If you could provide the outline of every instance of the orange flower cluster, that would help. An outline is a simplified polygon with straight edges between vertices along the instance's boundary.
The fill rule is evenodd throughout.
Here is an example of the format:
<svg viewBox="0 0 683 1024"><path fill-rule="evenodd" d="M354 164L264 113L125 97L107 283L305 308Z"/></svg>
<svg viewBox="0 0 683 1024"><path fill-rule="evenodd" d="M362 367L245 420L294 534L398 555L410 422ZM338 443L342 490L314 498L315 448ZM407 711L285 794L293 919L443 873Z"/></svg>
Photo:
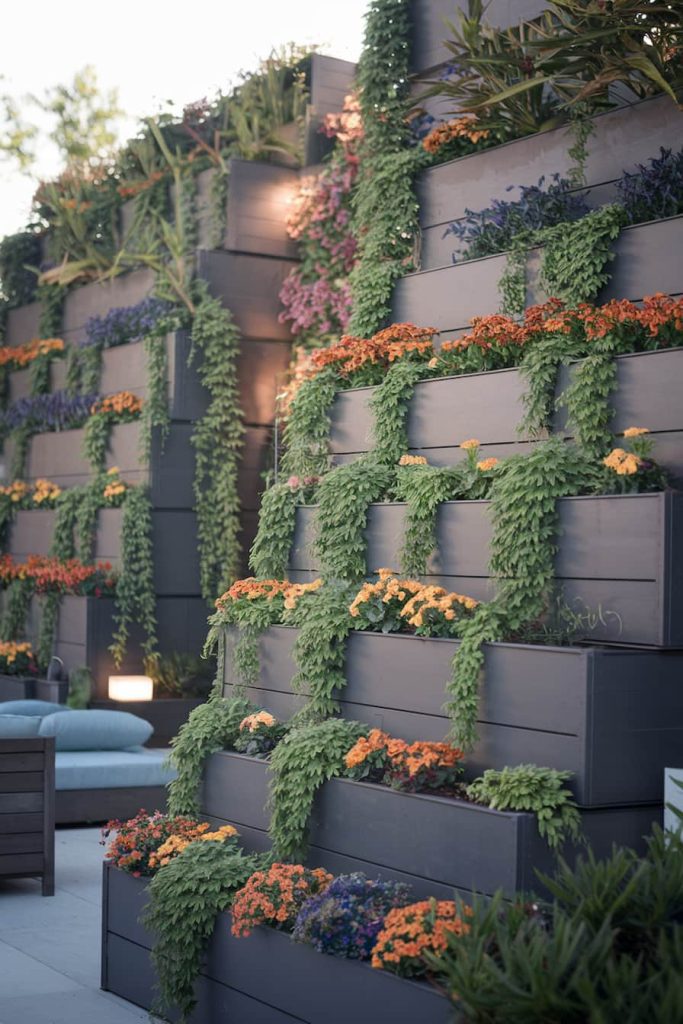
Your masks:
<svg viewBox="0 0 683 1024"><path fill-rule="evenodd" d="M28 642L17 642L10 641L6 642L0 642L0 661L10 666L23 657L31 660L33 657L32 645Z"/></svg>
<svg viewBox="0 0 683 1024"><path fill-rule="evenodd" d="M149 189L155 184L166 176L166 172L159 170L153 172L144 180L127 184L122 184L117 187L117 191L121 197L125 199L132 198L141 193Z"/></svg>
<svg viewBox="0 0 683 1024"><path fill-rule="evenodd" d="M385 919L383 928L379 934L373 951L371 963L373 968L385 969L406 977L418 977L428 973L428 966L424 959L426 953L440 954L446 949L449 935L461 936L469 930L468 924L462 920L453 901L431 899L415 903L405 907L391 909Z"/></svg>
<svg viewBox="0 0 683 1024"><path fill-rule="evenodd" d="M494 314L486 316L479 316L471 319L472 331L456 339L444 342L441 347L441 354L458 353L473 346L487 352L494 348L522 347L529 339L529 331L524 325L519 324L502 314Z"/></svg>
<svg viewBox="0 0 683 1024"><path fill-rule="evenodd" d="M417 628L425 626L425 615L432 610L442 613L447 622L453 621L456 617L456 612L464 609L469 612L473 611L480 603L473 598L454 592L447 592L443 587L432 585L425 585L405 603L400 615L407 620L408 624Z"/></svg>
<svg viewBox="0 0 683 1024"><path fill-rule="evenodd" d="M33 504L40 506L47 504L53 504L62 493L61 488L47 479L40 478L35 481L31 498Z"/></svg>
<svg viewBox="0 0 683 1024"><path fill-rule="evenodd" d="M379 729L372 729L367 737L361 737L345 756L345 764L348 770L359 767L373 755L377 753L386 756L390 769L407 772L409 777L413 778L423 770L457 768L464 756L462 751L447 743L420 741L409 744L405 740L394 738Z"/></svg>
<svg viewBox="0 0 683 1024"><path fill-rule="evenodd" d="M311 354L311 366L313 375L329 366L333 366L342 377L347 377L368 364L385 367L411 352L422 354L432 351L432 339L438 332L436 328L422 328L409 323L398 323L379 331L369 339L363 339L348 335L344 335L339 342L327 348L314 350Z"/></svg>
<svg viewBox="0 0 683 1024"><path fill-rule="evenodd" d="M162 843L156 851L151 853L149 857L149 868L156 869L162 867L167 864L175 857L181 853L193 842L204 841L224 842L238 835L237 829L230 825L225 825L214 831L208 832L209 824L205 822L197 825L195 831L188 830L182 834L172 834Z"/></svg>
<svg viewBox="0 0 683 1024"><path fill-rule="evenodd" d="M490 457L485 459L481 460L476 463L476 467L479 471L484 472L489 471L493 469L499 464L499 460L495 457Z"/></svg>
<svg viewBox="0 0 683 1024"><path fill-rule="evenodd" d="M63 561L53 557L32 555L23 563L15 563L10 554L0 555L0 585L6 586L14 580L31 580L37 593L56 592L74 594L86 594L98 597L104 592L114 590L116 583L110 562L102 562L92 565L87 565L75 558Z"/></svg>
<svg viewBox="0 0 683 1024"><path fill-rule="evenodd" d="M683 329L683 298L673 299L661 292L654 295L645 297L640 307L627 300L613 300L598 308L585 303L579 307L580 315L587 337L591 339L604 337L618 326L629 326L643 330L651 337L659 337L664 327L680 333Z"/></svg>
<svg viewBox="0 0 683 1024"><path fill-rule="evenodd" d="M63 353L65 345L63 339L35 339L18 346L0 346L0 367L10 366L14 370L24 368L40 356L52 354Z"/></svg>
<svg viewBox="0 0 683 1024"><path fill-rule="evenodd" d="M102 495L105 501L114 502L125 493L128 488L127 484L119 478L120 468L115 466L108 469L106 475L108 480L103 489Z"/></svg>
<svg viewBox="0 0 683 1024"><path fill-rule="evenodd" d="M39 478L32 486L21 480L16 480L6 486L0 487L0 494L9 498L12 504L19 505L40 507L53 505L62 493L62 489L47 479Z"/></svg>
<svg viewBox="0 0 683 1024"><path fill-rule="evenodd" d="M276 719L269 713L263 710L247 716L240 722L239 729L240 732L247 731L251 733L257 730L263 725L269 727L276 724Z"/></svg>
<svg viewBox="0 0 683 1024"><path fill-rule="evenodd" d="M480 141L486 139L490 134L488 130L475 127L477 120L476 115L465 115L436 125L423 140L422 144L424 149L431 154L436 153L446 145L458 139L465 139L475 145Z"/></svg>
<svg viewBox="0 0 683 1024"><path fill-rule="evenodd" d="M104 859L136 877L152 874L160 864L152 863L153 858L170 837L194 841L206 833L210 826L189 818L167 816L158 811L150 816L142 809L135 817L126 821L110 820L102 830L102 845L109 839Z"/></svg>
<svg viewBox="0 0 683 1024"><path fill-rule="evenodd" d="M255 872L237 893L232 904L232 934L239 937L248 936L254 928L261 924L267 924L277 928L292 927L300 908L307 899L325 890L334 876L320 868L310 869L297 865L274 863L269 869Z"/></svg>
<svg viewBox="0 0 683 1024"><path fill-rule="evenodd" d="M628 452L622 448L614 448L603 460L603 464L608 468L613 470L618 476L634 475L641 467L642 461L634 452Z"/></svg>
<svg viewBox="0 0 683 1024"><path fill-rule="evenodd" d="M480 603L471 597L453 592L448 592L442 587L424 584L416 580L398 578L391 569L383 568L378 570L379 579L375 582L364 582L349 608L351 616L356 619L362 616L365 604L381 602L384 606L394 605L398 610L398 616L417 631L424 630L431 632L432 627L437 632L441 616L447 624L453 622L457 615L472 612Z"/></svg>
<svg viewBox="0 0 683 1024"><path fill-rule="evenodd" d="M9 497L12 504L17 504L23 501L30 494L30 486L22 480L16 480L6 486L0 487L0 494Z"/></svg>
<svg viewBox="0 0 683 1024"><path fill-rule="evenodd" d="M263 580L252 577L248 577L235 582L215 603L217 610L223 611L241 601L249 601L264 600L268 602L273 602L280 598L284 600L284 607L288 609L296 607L296 603L303 594L317 590L322 586L323 580L319 579L306 584L296 584L285 580L267 579Z"/></svg>
<svg viewBox="0 0 683 1024"><path fill-rule="evenodd" d="M400 457L398 465L401 466L428 465L428 461L426 457L420 456L416 456L408 454L405 454Z"/></svg>
<svg viewBox="0 0 683 1024"><path fill-rule="evenodd" d="M106 415L115 418L133 418L138 416L141 412L143 405L142 399L129 391L121 391L97 400L91 407L91 415Z"/></svg>

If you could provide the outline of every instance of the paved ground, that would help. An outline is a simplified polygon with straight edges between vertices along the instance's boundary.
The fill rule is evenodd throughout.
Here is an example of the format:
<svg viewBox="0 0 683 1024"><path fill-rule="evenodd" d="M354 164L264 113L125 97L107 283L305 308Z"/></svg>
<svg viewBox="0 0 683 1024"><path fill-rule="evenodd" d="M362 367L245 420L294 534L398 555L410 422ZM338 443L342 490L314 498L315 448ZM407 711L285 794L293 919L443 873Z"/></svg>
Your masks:
<svg viewBox="0 0 683 1024"><path fill-rule="evenodd" d="M42 897L39 882L30 879L0 881L0 1024L145 1024L151 1020L146 1012L99 989L101 940L100 935L102 849L97 828L59 829L56 835L56 890L54 898Z"/></svg>

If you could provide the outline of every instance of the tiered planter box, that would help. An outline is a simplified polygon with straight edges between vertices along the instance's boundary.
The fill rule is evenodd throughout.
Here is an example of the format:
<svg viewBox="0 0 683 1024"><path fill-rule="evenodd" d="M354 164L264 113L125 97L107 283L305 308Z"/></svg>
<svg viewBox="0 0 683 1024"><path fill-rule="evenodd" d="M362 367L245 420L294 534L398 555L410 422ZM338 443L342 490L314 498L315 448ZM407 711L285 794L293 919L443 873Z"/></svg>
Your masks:
<svg viewBox="0 0 683 1024"><path fill-rule="evenodd" d="M445 234L449 224L465 217L467 208L477 210L489 207L492 199L512 199L518 194L506 192L509 185L534 185L543 174L549 180L554 173L566 176L573 162L569 152L573 142L567 126L533 135L484 151L443 163L422 173L417 185L422 233L421 269L426 270L451 264L454 251L461 245L453 234ZM593 118L594 131L589 141L585 172L587 204L593 208L612 201L616 196L615 181L626 171L633 172L637 166L659 155L661 147L677 150L683 125L683 116L668 97L662 96L613 110Z"/></svg>
<svg viewBox="0 0 683 1024"><path fill-rule="evenodd" d="M434 895L447 898L454 889L463 895L475 892L491 894L500 888L509 896L520 890L541 889L535 871L552 871L555 855L539 835L534 814L496 811L478 805L431 795L401 793L390 788L335 778L318 790L311 819L309 864L321 864L334 873L359 870L374 878L378 874L411 882L419 899ZM233 753L213 754L205 764L202 811L211 819L236 825L246 847L267 849L268 763ZM582 812L583 832L598 857L609 854L613 842L642 849L642 837L661 816L661 806L646 805L636 808L593 809ZM572 861L582 849L568 842L562 849L563 856Z"/></svg>
<svg viewBox="0 0 683 1024"><path fill-rule="evenodd" d="M35 681L33 677L3 674L0 674L0 714L2 714L1 703L16 700L31 699L34 695L34 685Z"/></svg>
<svg viewBox="0 0 683 1024"><path fill-rule="evenodd" d="M198 549L196 535L196 517L191 510L178 509L170 510L159 509L152 512L154 576L155 591L158 596L183 595L187 596L200 594ZM26 510L17 513L10 532L10 548L14 557L21 562L31 554L48 555L53 538L56 512L49 510ZM102 509L99 513L94 559L98 561L110 561L116 568L120 567L122 544L122 509Z"/></svg>
<svg viewBox="0 0 683 1024"><path fill-rule="evenodd" d="M619 649L493 644L486 646L478 716L478 744L466 760L468 778L489 768L529 762L575 773L571 785L579 804L588 807L661 802L663 767L683 762L683 655ZM361 721L407 740L444 740L451 727L443 709L457 641L356 632L350 635L346 650L346 688L337 694L344 717ZM285 720L300 707L305 697L292 692L291 681L296 671L293 650L298 631L288 627L270 627L260 639L260 681L249 693L254 702ZM234 677L229 656L226 660L224 693L230 695Z"/></svg>
<svg viewBox="0 0 683 1024"><path fill-rule="evenodd" d="M555 571L557 583L569 605L579 612L589 610L597 619L579 630L576 638L667 647L683 647L683 494L671 491L652 494L565 498L559 501L559 546ZM429 578L451 589L484 600L491 598L493 587L488 575L491 535L487 501L458 501L444 503L438 509L437 526L438 549L429 566ZM368 516L366 564L370 573L385 565L398 571L405 532L406 506L400 503L371 505ZM310 507L297 510L297 529L290 563L293 577L309 578L319 572L314 549L316 508Z"/></svg>
<svg viewBox="0 0 683 1024"><path fill-rule="evenodd" d="M528 449L532 439L517 430L524 414L523 395L528 387L518 368L423 381L417 384L409 406L408 437L410 450L425 455L432 465L450 465L465 457L460 442L473 436L481 442L482 457L501 457ZM649 427L655 442L655 458L679 480L683 480L683 408L680 398L683 388L683 348L619 356L617 360L617 384L611 400L614 411L611 428L616 433L634 425ZM332 408L330 446L336 461L346 461L371 448L372 418L369 404L374 388L358 388L338 393ZM564 391L571 381L577 364L560 371L558 392ZM553 431L568 437L566 413L563 409L555 418Z"/></svg>
<svg viewBox="0 0 683 1024"><path fill-rule="evenodd" d="M197 986L198 1006L191 1019L192 1024L203 1024L228 1019L250 1024L276 1024L302 1020L311 1024L347 1024L352 1020L388 1019L400 1024L422 1021L432 1024L447 1024L453 1011L446 999L429 984L407 981L361 963L318 954L309 947L294 943L287 934L265 927L257 928L248 938L236 939L230 934L230 914L219 915ZM103 934L102 987L149 1010L153 1005L155 976L149 955L154 939L139 921L147 902L146 879L138 879L105 865L103 888Z"/></svg>
<svg viewBox="0 0 683 1024"><path fill-rule="evenodd" d="M201 417L207 406L207 393L199 381L197 370L197 359L189 360L191 346L189 332L179 331L168 335L165 342L168 362L167 394L169 417L175 421L192 421ZM100 393L108 394L123 390L131 391L144 399L148 396L147 371L147 359L142 342L136 342L103 350ZM9 404L30 394L30 369L9 374ZM66 386L66 360L54 360L51 364L51 390L59 390Z"/></svg>
<svg viewBox="0 0 683 1024"><path fill-rule="evenodd" d="M500 307L498 284L506 265L506 255L502 254L407 275L396 284L392 304L392 320L436 327L441 332L457 332L467 327L472 316L492 313ZM683 241L683 217L679 216L630 227L624 230L614 246L615 259L610 266L611 280L598 296L601 302L614 298L627 298L635 301L657 292L675 295L681 292L681 280L676 255ZM538 282L539 250L532 250L528 263L527 305L546 300Z"/></svg>

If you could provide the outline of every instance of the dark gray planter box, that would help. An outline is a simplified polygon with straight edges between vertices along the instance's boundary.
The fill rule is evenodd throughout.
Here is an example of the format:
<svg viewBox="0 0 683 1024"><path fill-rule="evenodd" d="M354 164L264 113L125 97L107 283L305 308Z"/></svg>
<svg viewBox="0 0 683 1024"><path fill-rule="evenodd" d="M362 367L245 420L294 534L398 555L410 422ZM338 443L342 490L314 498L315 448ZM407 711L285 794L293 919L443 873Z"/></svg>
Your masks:
<svg viewBox="0 0 683 1024"><path fill-rule="evenodd" d="M152 514L154 574L155 592L159 595L196 595L200 594L199 569L195 514L188 510L154 510ZM48 555L53 538L56 512L50 510L18 511L11 527L8 549L17 560L24 561L30 554ZM94 557L95 561L108 561L120 568L122 541L122 509L102 509L99 514L97 536Z"/></svg>
<svg viewBox="0 0 683 1024"><path fill-rule="evenodd" d="M128 652L121 667L116 669L108 649L115 629L114 614L114 601L110 598L64 596L61 602L55 642L54 654L61 658L68 672L83 667L89 668L95 681L94 698L106 698L109 674L142 673L142 655L139 646L144 639L142 632L135 624L131 630L128 643ZM156 603L157 631L160 651L164 654L175 652L196 654L201 650L207 631L207 605L200 597L159 597ZM35 644L38 635L40 622L40 603L33 599L28 619L27 638Z"/></svg>
<svg viewBox="0 0 683 1024"><path fill-rule="evenodd" d="M128 701L96 700L91 702L90 707L102 710L112 710L127 711L144 719L153 725L155 731L145 746L152 747L168 747L171 741L177 734L180 728L187 720L191 712L204 701L198 698L164 698L158 697L148 701Z"/></svg>
<svg viewBox="0 0 683 1024"><path fill-rule="evenodd" d="M465 761L469 779L489 768L528 762L574 773L571 786L580 805L589 807L661 802L663 769L666 765L683 762L683 655L608 648L553 647L516 644L491 644L486 647L478 716L478 744ZM406 740L445 740L451 726L444 713L445 689L457 641L354 632L347 643L346 688L337 694L344 717L360 721ZM270 627L260 639L260 681L250 692L251 699L285 721L300 707L305 698L292 692L291 681L296 671L293 650L298 630L286 627ZM224 693L230 695L234 679L231 662L227 657Z"/></svg>
<svg viewBox="0 0 683 1024"><path fill-rule="evenodd" d="M113 308L135 305L151 294L154 287L154 275L151 270L144 268L120 275L104 282L93 282L74 289L67 296L64 307L63 336L70 342L78 342L85 339L85 324L90 317L103 315Z"/></svg>
<svg viewBox="0 0 683 1024"><path fill-rule="evenodd" d="M424 270L449 264L459 244L453 234L443 237L449 223L463 218L467 208L474 210L487 209L493 199L509 199L508 184L534 184L542 174L549 178L555 172L565 176L573 163L569 153L572 143L569 128L562 127L438 165L423 172L417 185L422 233L421 264ZM613 200L616 195L614 182L625 171L633 172L639 164L659 155L660 147L677 149L683 127L683 116L668 97L661 96L608 112L593 119L594 131L589 141L585 173L589 205L594 207Z"/></svg>
<svg viewBox="0 0 683 1024"><path fill-rule="evenodd" d="M197 254L197 275L207 281L211 294L218 299L232 312L234 320L245 338L291 341L291 336L288 327L278 321L280 310L279 293L285 278L291 269L297 265L295 260L216 250L199 250Z"/></svg>
<svg viewBox="0 0 683 1024"><path fill-rule="evenodd" d="M591 610L598 618L597 624L587 623L577 634L577 638L663 647L683 647L683 494L674 491L650 494L567 498L558 502L560 526L555 570L557 583L569 605L580 611ZM495 586L487 574L492 530L486 501L454 501L441 504L437 518L437 551L429 563L429 580L482 601L491 598ZM407 508L402 502L370 505L368 517L366 566L370 574L385 566L399 571ZM316 507L297 509L297 526L290 564L293 574L316 575L320 567L314 551L316 532Z"/></svg>
<svg viewBox="0 0 683 1024"><path fill-rule="evenodd" d="M190 338L188 331L179 331L168 335L165 341L168 365L167 395L169 416L172 421L194 421L202 416L207 406L207 393L199 381L197 371L197 357L189 366ZM129 390L144 399L148 397L147 374L147 359L142 341L107 349L103 351L100 391L103 395L123 390ZM9 404L30 394L30 369L9 374ZM63 389L66 384L66 360L54 360L51 365L51 390Z"/></svg>
<svg viewBox="0 0 683 1024"><path fill-rule="evenodd" d="M481 443L482 457L504 457L515 452L529 449L530 436L517 432L524 413L523 398L527 386L519 369L504 370L423 381L417 384L409 406L408 437L410 449L426 456L432 465L452 465L466 456L458 446L465 438L476 437ZM655 457L679 479L683 479L683 409L679 398L683 389L683 349L663 350L617 357L617 385L611 401L614 412L611 428L616 433L634 425L649 427L656 445ZM339 462L368 450L371 444L372 420L369 404L374 388L360 388L339 392L332 407L330 449ZM555 417L554 432L570 437L564 410ZM560 371L558 392L565 390L575 371L572 366Z"/></svg>
<svg viewBox="0 0 683 1024"><path fill-rule="evenodd" d="M243 999L243 1015L231 1018L244 1024L260 1021L305 1021L311 1024L347 1024L351 1020L381 1020L388 1016L398 1024L429 1020L429 1024L450 1021L453 1008L431 985L403 980L359 962L319 954L307 946L294 943L287 934L265 927L257 928L248 938L236 939L230 933L230 913L220 913L217 920L197 990L199 1001L192 1023L217 1019L210 1015L223 1008L217 999ZM143 954L153 948L153 938L138 921L146 905L146 879L137 879L105 864L103 891L103 938L102 987L124 997L150 1009L152 1004L153 972L150 959Z"/></svg>
<svg viewBox="0 0 683 1024"><path fill-rule="evenodd" d="M8 311L4 340L4 344L15 346L19 345L39 336L39 327L41 311L41 306L39 302L35 301L29 304Z"/></svg>
<svg viewBox="0 0 683 1024"><path fill-rule="evenodd" d="M229 174L225 215L225 229L220 247L241 252L295 259L298 255L296 243L287 235L286 223L290 203L299 182L298 172L292 168L234 158L229 161ZM198 243L200 248L212 248L212 213L211 190L216 171L210 168L197 175Z"/></svg>
<svg viewBox="0 0 683 1024"><path fill-rule="evenodd" d="M0 674L0 714L2 714L1 703L17 700L29 699L34 698L35 678L30 676L23 676L4 674Z"/></svg>
<svg viewBox="0 0 683 1024"><path fill-rule="evenodd" d="M534 870L552 871L555 856L538 832L535 818L532 814L496 811L473 804L430 795L403 794L389 788L335 778L318 790L311 822L309 862L337 871L340 857L348 867L344 869L410 880L419 899L449 891L492 893L500 888L509 896L520 890L541 889ZM262 850L267 843L268 763L225 751L211 756L205 764L202 808L207 817L236 824L245 844ZM642 849L642 837L661 816L661 805L582 811L582 830L598 857L609 854L613 843ZM572 862L580 848L566 843L561 853Z"/></svg>
<svg viewBox="0 0 683 1024"><path fill-rule="evenodd" d="M489 314L500 307L498 284L506 265L506 255L498 255L407 275L398 282L394 291L391 316L394 322L409 322L436 327L441 333L465 329L473 316ZM683 217L680 216L627 228L614 245L615 258L611 265L611 280L598 297L600 302L615 298L628 298L634 300L659 292L677 295L682 290L676 255L680 250L683 239ZM547 299L538 282L539 250L531 250L527 268L527 305ZM458 296L458 302L448 301L448 296Z"/></svg>

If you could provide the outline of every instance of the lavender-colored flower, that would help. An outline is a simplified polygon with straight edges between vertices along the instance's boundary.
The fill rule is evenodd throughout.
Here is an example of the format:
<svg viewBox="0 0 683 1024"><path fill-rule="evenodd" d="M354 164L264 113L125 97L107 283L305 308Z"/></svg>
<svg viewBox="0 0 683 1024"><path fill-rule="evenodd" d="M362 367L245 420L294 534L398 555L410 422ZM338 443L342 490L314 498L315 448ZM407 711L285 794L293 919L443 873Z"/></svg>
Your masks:
<svg viewBox="0 0 683 1024"><path fill-rule="evenodd" d="M319 952L355 959L368 960L386 916L391 909L408 905L412 898L409 886L395 881L370 880L362 873L338 876L324 892L306 901L298 914L292 937L297 941L309 944Z"/></svg>
<svg viewBox="0 0 683 1024"><path fill-rule="evenodd" d="M3 432L26 428L33 433L64 430L82 426L89 416L93 403L100 397L96 394L70 396L66 391L57 391L52 393L19 399L2 414L2 421Z"/></svg>
<svg viewBox="0 0 683 1024"><path fill-rule="evenodd" d="M134 306L112 308L106 315L91 317L86 324L86 339L83 345L95 345L107 348L140 340L154 331L163 319L167 318L173 307L169 302L149 296Z"/></svg>
<svg viewBox="0 0 683 1024"><path fill-rule="evenodd" d="M646 165L638 165L637 171L633 173L625 172L617 184L617 198L626 211L627 223L632 224L679 215L683 210L683 149L676 153L669 149L660 148L660 157L651 158Z"/></svg>

